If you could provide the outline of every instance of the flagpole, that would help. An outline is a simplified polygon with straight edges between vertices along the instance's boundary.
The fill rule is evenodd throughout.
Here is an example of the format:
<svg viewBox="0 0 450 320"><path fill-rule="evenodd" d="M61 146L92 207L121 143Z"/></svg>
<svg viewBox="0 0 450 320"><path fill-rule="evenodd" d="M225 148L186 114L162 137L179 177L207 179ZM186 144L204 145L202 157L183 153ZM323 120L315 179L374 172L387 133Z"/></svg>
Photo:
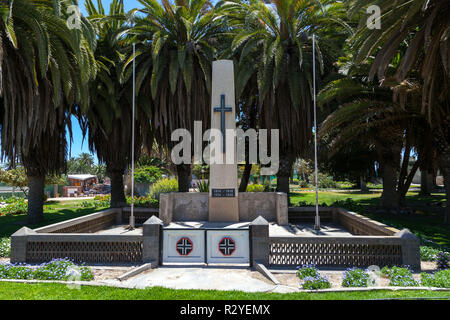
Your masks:
<svg viewBox="0 0 450 320"><path fill-rule="evenodd" d="M130 228L133 229L135 228L134 209L134 182L135 160L135 89L136 91L135 84L135 43L133 43L133 84L132 111L132 159L131 182L131 207L130 224Z"/></svg>
<svg viewBox="0 0 450 320"><path fill-rule="evenodd" d="M316 197L315 208L316 212L315 219L315 223L314 230L320 230L321 228L319 211L318 188L318 170L317 147L317 135L318 131L317 126L317 113L316 108L317 110L316 95L316 70L315 47L315 36L313 33L313 84L314 106L314 130L315 162L315 189Z"/></svg>

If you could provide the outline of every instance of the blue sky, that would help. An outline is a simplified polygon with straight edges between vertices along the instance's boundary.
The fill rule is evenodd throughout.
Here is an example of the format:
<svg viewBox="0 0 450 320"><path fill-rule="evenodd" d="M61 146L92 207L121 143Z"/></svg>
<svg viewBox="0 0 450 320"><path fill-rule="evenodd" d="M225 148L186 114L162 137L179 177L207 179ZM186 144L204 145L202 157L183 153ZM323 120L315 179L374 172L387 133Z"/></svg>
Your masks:
<svg viewBox="0 0 450 320"><path fill-rule="evenodd" d="M75 157L84 152L89 153L88 144L85 138L84 142L82 133L77 121L76 118L72 118L73 141L71 145L71 152L70 156ZM141 7L140 3L136 0L125 0L124 2L126 11L130 10L134 8L138 8ZM107 11L112 0L102 0L103 6ZM84 1L80 0L81 10L84 15L87 15L84 7ZM97 159L95 155L95 160L97 163ZM96 1L93 2L96 3Z"/></svg>

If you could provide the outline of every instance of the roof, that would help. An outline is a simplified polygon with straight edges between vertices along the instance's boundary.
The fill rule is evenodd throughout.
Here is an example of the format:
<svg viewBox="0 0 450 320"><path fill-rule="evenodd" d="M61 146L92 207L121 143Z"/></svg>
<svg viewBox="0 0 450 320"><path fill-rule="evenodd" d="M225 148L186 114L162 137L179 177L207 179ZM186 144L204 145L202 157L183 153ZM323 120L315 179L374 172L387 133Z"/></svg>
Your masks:
<svg viewBox="0 0 450 320"><path fill-rule="evenodd" d="M78 180L86 180L94 178L96 178L96 176L95 175L85 174L69 174L68 177L69 179Z"/></svg>

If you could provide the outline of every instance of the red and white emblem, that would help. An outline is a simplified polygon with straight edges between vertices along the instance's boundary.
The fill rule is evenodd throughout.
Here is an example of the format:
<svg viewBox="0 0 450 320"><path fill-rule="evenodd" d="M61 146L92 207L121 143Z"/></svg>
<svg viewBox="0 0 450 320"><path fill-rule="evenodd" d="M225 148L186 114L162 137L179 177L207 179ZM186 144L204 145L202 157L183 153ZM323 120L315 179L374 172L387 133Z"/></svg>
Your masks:
<svg viewBox="0 0 450 320"><path fill-rule="evenodd" d="M222 255L227 256L231 256L234 252L236 250L236 246L235 242L232 238L228 237L224 237L219 243L218 248Z"/></svg>

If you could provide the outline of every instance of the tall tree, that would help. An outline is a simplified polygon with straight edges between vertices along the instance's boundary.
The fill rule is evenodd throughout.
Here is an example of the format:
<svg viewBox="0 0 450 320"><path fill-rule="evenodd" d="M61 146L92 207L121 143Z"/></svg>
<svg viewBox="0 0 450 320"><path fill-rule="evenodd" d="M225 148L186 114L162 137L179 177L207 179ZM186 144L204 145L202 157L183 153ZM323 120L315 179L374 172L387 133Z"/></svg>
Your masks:
<svg viewBox="0 0 450 320"><path fill-rule="evenodd" d="M357 62L361 62L375 54L375 59L368 75L372 79L376 75L381 81L390 77L389 66L393 60L398 59L398 51L407 42L408 47L401 59L394 77L399 83L414 77L421 79L422 91L422 113L426 114L432 131L434 143L437 150L440 166L444 176L447 203L445 221L450 223L450 178L450 49L450 18L450 2L446 0L401 0L397 1L381 0L368 1L364 0L356 0L352 12L357 13L368 5L375 4L382 8L383 14L380 21L381 29L368 29L364 17L354 39L353 45L357 50Z"/></svg>
<svg viewBox="0 0 450 320"><path fill-rule="evenodd" d="M268 4L255 0L244 2L230 0L219 4L227 13L234 36L231 49L238 62L237 91L239 99L243 93L254 94L247 86L257 85L259 128L280 130L280 163L276 189L289 194L289 180L292 170L292 165L296 158L305 153L312 138L313 66L312 35L317 34L317 56L318 74L325 73L336 57L334 57L338 48L328 27L332 24L336 26L334 35L336 40L346 25L339 18L338 12L342 12L342 7L329 1L289 0L278 1L274 0Z"/></svg>
<svg viewBox="0 0 450 320"><path fill-rule="evenodd" d="M415 173L423 160L416 161L410 171L409 166L411 154L414 147L420 149L423 144L423 138L427 136L427 125L417 109L417 93L417 85L409 84L393 88L386 86L382 86L368 80L364 73L368 66L363 66L359 68L350 68L347 77L330 82L319 94L318 101L320 105L336 100L340 104L338 109L330 115L322 124L320 135L331 140L330 147L330 155L344 152L362 141L365 146L373 145L378 157L381 168L383 183L382 206L392 208L399 207L406 195ZM394 92L403 96L400 103L394 101ZM419 131L413 128L424 128ZM405 105L409 105L406 111Z"/></svg>
<svg viewBox="0 0 450 320"><path fill-rule="evenodd" d="M98 74L95 80L90 83L90 107L80 118L85 132L87 132L90 150L97 153L99 161L106 164L106 171L111 180L111 207L123 206L126 202L124 192L124 173L132 161L131 153L132 129L133 120L132 115L132 74L131 63L133 59L131 40L125 35L130 27L130 21L133 17L134 10L126 15L124 9L123 0L113 0L110 5L108 14L106 13L101 1L97 2L98 9L91 0L86 0L86 8L89 14L88 18L96 27L98 38L98 44L94 53L98 70ZM139 159L142 144L151 133L147 115L141 108L137 108L135 122L135 158Z"/></svg>
<svg viewBox="0 0 450 320"><path fill-rule="evenodd" d="M0 2L0 100L0 125L2 157L13 161L19 156L27 174L29 182L28 209L28 223L33 224L43 220L43 209L45 176L59 173L65 170L66 158L66 127L71 131L70 114L72 107L77 104L84 109L87 105L87 83L96 71L90 50L95 44L95 34L89 23L81 17L80 28L70 29L66 23L69 17L67 9L69 5L76 5L75 1L63 0L58 1L44 0L39 1L27 0L16 0Z"/></svg>
<svg viewBox="0 0 450 320"><path fill-rule="evenodd" d="M222 21L208 0L177 0L173 2L162 0L161 4L154 0L139 0L144 7L141 11L145 16L136 20L136 26L133 31L140 45L138 49L139 59L138 63L137 86L140 95L147 96L148 101L152 98L154 102L151 106L152 126L156 140L159 144L172 149L176 142L171 142L171 135L174 130L181 128L186 129L192 133L194 121L202 121L204 131L209 128L210 116L211 65L216 53L216 49L221 40L220 33L224 27ZM191 164L180 164L177 168L179 191L184 192L189 191L191 179Z"/></svg>

